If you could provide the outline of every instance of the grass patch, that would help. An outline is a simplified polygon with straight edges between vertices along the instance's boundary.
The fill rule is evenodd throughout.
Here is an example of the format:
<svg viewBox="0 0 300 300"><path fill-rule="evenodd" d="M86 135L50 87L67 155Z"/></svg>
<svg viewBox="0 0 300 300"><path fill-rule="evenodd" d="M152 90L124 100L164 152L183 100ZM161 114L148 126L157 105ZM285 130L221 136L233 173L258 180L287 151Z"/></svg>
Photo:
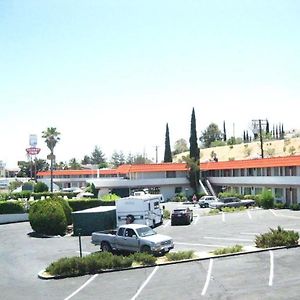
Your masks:
<svg viewBox="0 0 300 300"><path fill-rule="evenodd" d="M207 214L212 215L214 215L219 214L220 210L218 209L210 209L209 213Z"/></svg>
<svg viewBox="0 0 300 300"><path fill-rule="evenodd" d="M294 231L289 231L285 230L279 226L278 225L277 229L270 229L270 231L266 233L262 234L256 236L255 241L257 247L261 248L265 248L281 246L294 246L298 245L299 235L299 233Z"/></svg>
<svg viewBox="0 0 300 300"><path fill-rule="evenodd" d="M194 251L190 250L189 251L185 251L171 252L166 254L166 257L168 261L178 261L182 260L189 259L193 258L194 254Z"/></svg>
<svg viewBox="0 0 300 300"><path fill-rule="evenodd" d="M236 245L229 247L219 248L213 251L212 253L215 255L220 255L234 253L241 252L243 251L243 247L244 246L236 244L238 245Z"/></svg>
<svg viewBox="0 0 300 300"><path fill-rule="evenodd" d="M226 207L222 208L222 211L227 213L240 212L246 210L246 207L242 206L238 207Z"/></svg>
<svg viewBox="0 0 300 300"><path fill-rule="evenodd" d="M170 219L170 211L166 209L164 209L163 212L163 218L166 219Z"/></svg>

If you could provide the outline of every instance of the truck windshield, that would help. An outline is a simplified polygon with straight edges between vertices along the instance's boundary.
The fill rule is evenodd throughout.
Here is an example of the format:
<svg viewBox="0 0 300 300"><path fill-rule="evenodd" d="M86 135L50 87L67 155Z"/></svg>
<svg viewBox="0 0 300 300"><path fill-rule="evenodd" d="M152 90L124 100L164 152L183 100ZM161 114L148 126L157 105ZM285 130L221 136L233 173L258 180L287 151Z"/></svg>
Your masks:
<svg viewBox="0 0 300 300"><path fill-rule="evenodd" d="M141 227L143 228L138 228L137 231L138 235L142 237L154 235L157 233L151 228L149 227Z"/></svg>

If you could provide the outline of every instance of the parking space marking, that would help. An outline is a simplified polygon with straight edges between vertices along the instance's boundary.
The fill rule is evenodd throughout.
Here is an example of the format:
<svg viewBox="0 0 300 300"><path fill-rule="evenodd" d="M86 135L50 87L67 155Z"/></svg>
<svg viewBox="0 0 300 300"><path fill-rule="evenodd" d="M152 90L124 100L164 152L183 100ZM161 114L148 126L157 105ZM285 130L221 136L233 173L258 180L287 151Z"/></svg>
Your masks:
<svg viewBox="0 0 300 300"><path fill-rule="evenodd" d="M247 214L250 220L252 220L252 216L249 211L250 210L247 210Z"/></svg>
<svg viewBox="0 0 300 300"><path fill-rule="evenodd" d="M96 274L94 275L85 283L79 288L74 292L66 298L63 300L68 300L70 299L77 294L90 283L100 274Z"/></svg>
<svg viewBox="0 0 300 300"><path fill-rule="evenodd" d="M240 232L241 235L252 235L250 236L254 235L258 235L261 233L256 233L244 232Z"/></svg>
<svg viewBox="0 0 300 300"><path fill-rule="evenodd" d="M209 266L207 274L206 281L201 294L203 296L205 296L206 293L208 288L211 277L213 263L213 259L210 259L209 262Z"/></svg>
<svg viewBox="0 0 300 300"><path fill-rule="evenodd" d="M136 294L131 298L131 300L135 300L139 295L145 287L149 282L154 275L158 269L160 267L156 266L152 272L148 277L145 282L144 282L138 290Z"/></svg>
<svg viewBox="0 0 300 300"><path fill-rule="evenodd" d="M197 215L195 220L194 220L192 224L195 225L198 223L199 219L199 217L201 216Z"/></svg>
<svg viewBox="0 0 300 300"><path fill-rule="evenodd" d="M225 214L226 213L222 212L222 222L225 222Z"/></svg>
<svg viewBox="0 0 300 300"><path fill-rule="evenodd" d="M170 225L171 221L172 220L169 220L166 222L167 223L162 226L165 227L166 227Z"/></svg>
<svg viewBox="0 0 300 300"><path fill-rule="evenodd" d="M290 216L279 214L273 210L272 209L268 210L275 216L278 217L287 218L294 219L298 219L299 221L300 217L292 216Z"/></svg>
<svg viewBox="0 0 300 300"><path fill-rule="evenodd" d="M214 247L212 248L219 247L224 247L224 245L207 244L193 243L186 243L180 242L176 242L173 244L178 245L194 246L195 246Z"/></svg>
<svg viewBox="0 0 300 300"><path fill-rule="evenodd" d="M221 240L230 241L234 241L249 242L253 242L253 240L247 239L234 238L230 238L214 237L202 237L205 239L210 239Z"/></svg>
<svg viewBox="0 0 300 300"><path fill-rule="evenodd" d="M92 253L87 251L82 251L81 253L84 255L88 255ZM77 250L76 253L80 253L80 251Z"/></svg>
<svg viewBox="0 0 300 300"><path fill-rule="evenodd" d="M269 282L269 286L272 286L273 285L274 269L274 256L273 251L269 251L270 257L270 267Z"/></svg>

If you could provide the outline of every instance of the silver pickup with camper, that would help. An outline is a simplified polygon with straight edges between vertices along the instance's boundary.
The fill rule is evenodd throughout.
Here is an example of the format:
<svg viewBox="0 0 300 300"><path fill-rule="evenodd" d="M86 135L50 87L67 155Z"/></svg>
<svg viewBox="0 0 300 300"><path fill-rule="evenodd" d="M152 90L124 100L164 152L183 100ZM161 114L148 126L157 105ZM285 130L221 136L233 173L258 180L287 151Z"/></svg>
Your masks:
<svg viewBox="0 0 300 300"><path fill-rule="evenodd" d="M134 252L161 253L166 253L175 247L174 246L173 240L171 237L159 234L158 234L150 227L145 225L139 224L128 224L120 226L117 230L115 230L108 232L96 232L92 233L92 238L91 242L95 245L99 245L102 251L109 251L109 252L118 250L125 251Z"/></svg>

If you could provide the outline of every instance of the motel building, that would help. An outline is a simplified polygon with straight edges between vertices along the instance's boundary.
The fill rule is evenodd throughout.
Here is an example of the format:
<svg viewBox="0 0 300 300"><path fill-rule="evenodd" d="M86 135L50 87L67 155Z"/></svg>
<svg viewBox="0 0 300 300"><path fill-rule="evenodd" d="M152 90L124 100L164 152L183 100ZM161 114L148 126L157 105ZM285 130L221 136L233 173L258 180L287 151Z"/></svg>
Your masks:
<svg viewBox="0 0 300 300"><path fill-rule="evenodd" d="M278 157L259 159L210 162L205 162L200 164L202 181L207 190L211 192L230 191L246 195L256 195L261 193L264 188L270 189L275 197L275 200L285 202L289 204L300 203L300 156L286 156L284 157ZM162 193L165 199L171 199L176 193L194 194L187 179L188 169L186 163L161 163L159 164L122 165L115 169L79 170L53 170L54 177L52 181L62 189L67 188L80 188L84 187L89 183L94 183L95 187L99 190L99 194L115 193L121 196L127 196L133 191L139 189L147 189L151 192ZM50 182L50 171L38 172L38 181Z"/></svg>

